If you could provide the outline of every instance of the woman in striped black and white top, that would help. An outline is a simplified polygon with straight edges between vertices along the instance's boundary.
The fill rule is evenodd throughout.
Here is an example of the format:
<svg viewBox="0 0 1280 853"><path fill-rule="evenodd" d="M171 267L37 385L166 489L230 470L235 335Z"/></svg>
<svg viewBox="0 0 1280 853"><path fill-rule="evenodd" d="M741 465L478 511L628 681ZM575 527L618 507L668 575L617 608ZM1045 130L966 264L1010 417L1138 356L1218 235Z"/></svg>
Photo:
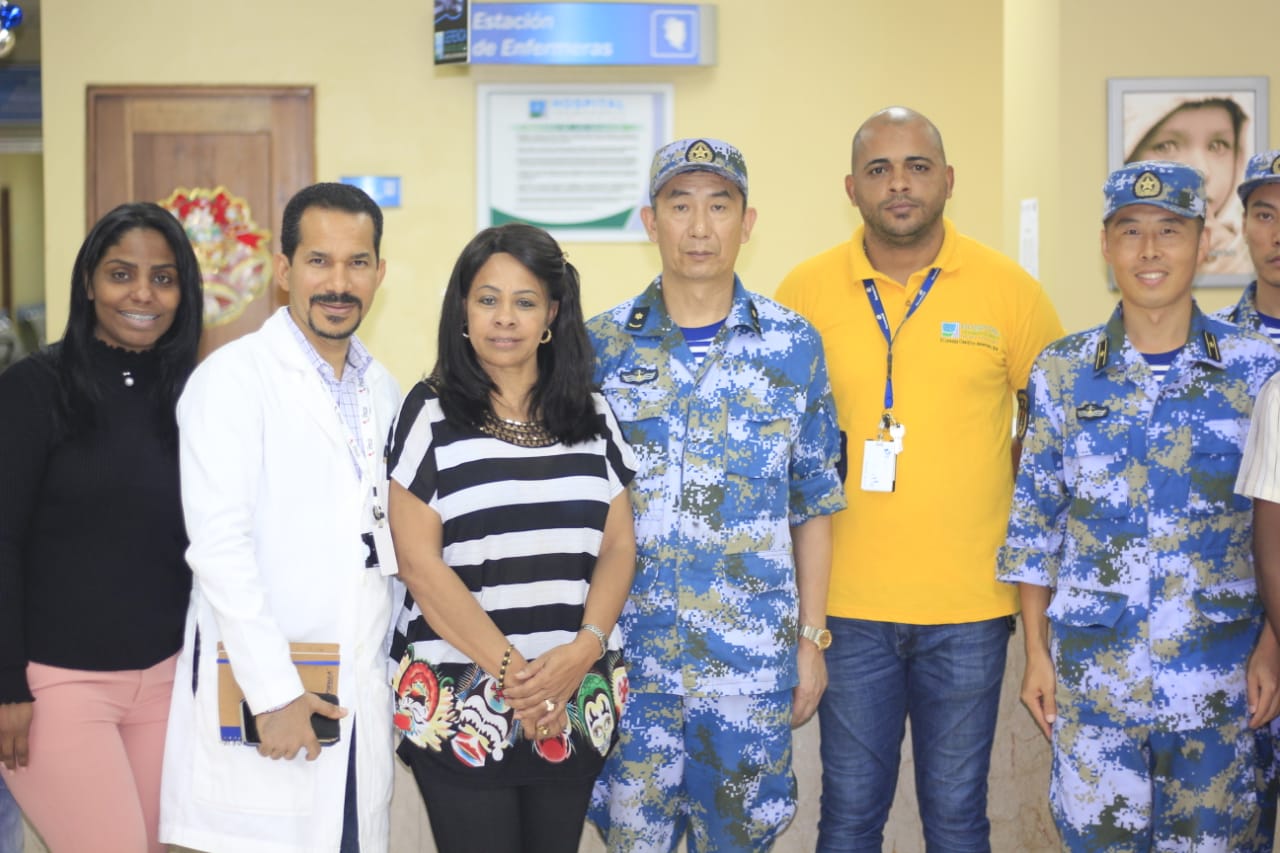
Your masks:
<svg viewBox="0 0 1280 853"><path fill-rule="evenodd" d="M512 224L484 230L469 243L456 263L444 298L436 368L408 394L394 431L389 466L391 473L390 518L405 596L390 654L397 663L395 724L403 736L397 753L410 765L423 795L439 851L577 851L592 784L614 742L627 686L616 622L633 581L635 546L627 488L636 464L605 401L590 389L592 352L583 326L577 274L548 233L528 225Z"/></svg>

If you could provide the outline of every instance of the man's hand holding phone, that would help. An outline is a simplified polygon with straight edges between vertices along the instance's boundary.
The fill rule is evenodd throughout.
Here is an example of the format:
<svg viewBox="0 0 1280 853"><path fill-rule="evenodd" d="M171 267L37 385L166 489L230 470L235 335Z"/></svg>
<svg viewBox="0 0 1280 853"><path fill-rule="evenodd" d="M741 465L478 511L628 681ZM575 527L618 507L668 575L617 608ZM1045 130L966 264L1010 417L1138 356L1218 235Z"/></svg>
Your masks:
<svg viewBox="0 0 1280 853"><path fill-rule="evenodd" d="M312 761L319 757L322 744L338 741L338 721L349 712L337 704L337 696L306 692L282 708L271 712L252 715L245 704L242 709L244 720L244 743L257 745L259 754L268 758L292 760L301 749L306 751L306 760Z"/></svg>

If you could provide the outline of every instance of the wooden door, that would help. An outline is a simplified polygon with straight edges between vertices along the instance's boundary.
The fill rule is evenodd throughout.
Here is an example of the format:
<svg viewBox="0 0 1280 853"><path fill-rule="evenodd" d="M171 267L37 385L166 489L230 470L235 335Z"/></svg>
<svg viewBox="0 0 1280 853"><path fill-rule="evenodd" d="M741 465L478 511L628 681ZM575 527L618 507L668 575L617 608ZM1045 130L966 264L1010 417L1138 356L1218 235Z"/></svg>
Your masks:
<svg viewBox="0 0 1280 853"><path fill-rule="evenodd" d="M87 93L87 126L88 148L86 228L116 205L130 201L164 201L180 188L212 190L223 186L229 195L243 201L258 228L270 232L269 253L279 252L278 229L285 204L296 191L314 181L314 126L313 93L311 87L136 87L89 87ZM216 319L207 311L201 354L257 328L284 299L284 294L274 285L268 263L260 294Z"/></svg>

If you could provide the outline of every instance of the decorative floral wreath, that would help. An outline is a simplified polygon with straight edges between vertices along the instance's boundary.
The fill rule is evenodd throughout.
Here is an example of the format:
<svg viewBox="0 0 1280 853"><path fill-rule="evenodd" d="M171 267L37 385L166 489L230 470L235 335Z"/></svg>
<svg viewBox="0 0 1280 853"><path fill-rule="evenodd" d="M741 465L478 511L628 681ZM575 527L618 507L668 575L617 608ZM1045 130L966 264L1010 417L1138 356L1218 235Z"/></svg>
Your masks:
<svg viewBox="0 0 1280 853"><path fill-rule="evenodd" d="M184 227L199 262L203 280L204 326L209 327L225 324L239 316L252 301L264 293L271 280L270 232L256 226L247 203L220 186L215 189L178 188L160 205L174 214Z"/></svg>

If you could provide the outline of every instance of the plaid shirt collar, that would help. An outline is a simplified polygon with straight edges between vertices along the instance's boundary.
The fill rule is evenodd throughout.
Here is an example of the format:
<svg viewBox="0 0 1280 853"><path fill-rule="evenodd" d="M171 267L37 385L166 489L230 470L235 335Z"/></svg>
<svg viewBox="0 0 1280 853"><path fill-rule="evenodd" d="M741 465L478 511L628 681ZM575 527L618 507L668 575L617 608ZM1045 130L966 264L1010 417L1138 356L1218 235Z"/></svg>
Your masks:
<svg viewBox="0 0 1280 853"><path fill-rule="evenodd" d="M357 337L353 335L349 338L349 345L346 360L346 367L342 379L338 379L333 368L317 351L298 325L289 309L286 306L283 310L288 320L287 326L302 350L327 386L333 387L343 385L349 382L358 385L373 360L371 355Z"/></svg>

